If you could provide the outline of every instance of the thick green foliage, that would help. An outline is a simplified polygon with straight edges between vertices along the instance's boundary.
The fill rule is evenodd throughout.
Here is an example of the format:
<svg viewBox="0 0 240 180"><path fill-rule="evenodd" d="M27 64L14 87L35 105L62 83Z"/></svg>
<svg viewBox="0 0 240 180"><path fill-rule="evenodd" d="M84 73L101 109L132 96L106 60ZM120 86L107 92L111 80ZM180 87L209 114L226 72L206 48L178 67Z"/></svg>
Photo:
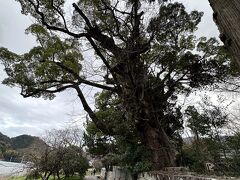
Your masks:
<svg viewBox="0 0 240 180"><path fill-rule="evenodd" d="M86 128L86 132L84 136L85 144L88 148L87 150L90 154L94 156L101 157L104 165L108 170L111 166L116 165L120 166L129 170L133 173L137 173L147 171L151 169L151 162L148 161L149 153L144 146L138 143L137 137L132 134L128 134L108 136L99 131L100 130L95 127L94 123L90 122ZM120 126L122 125L117 125Z"/></svg>
<svg viewBox="0 0 240 180"><path fill-rule="evenodd" d="M63 171L66 177L73 176L76 172L82 179L86 174L86 172L89 166L88 160L84 157L83 157L81 153L82 153L80 149L80 152L78 147L69 147L66 149L66 153L63 155L62 166Z"/></svg>
<svg viewBox="0 0 240 180"><path fill-rule="evenodd" d="M7 151L3 152L3 157L5 161L14 162L20 162L21 160L21 158L20 153L14 150L5 150Z"/></svg>
<svg viewBox="0 0 240 180"><path fill-rule="evenodd" d="M1 154L11 147L11 139L7 136L1 133L0 134L0 152ZM2 156L1 157L2 159Z"/></svg>
<svg viewBox="0 0 240 180"><path fill-rule="evenodd" d="M146 68L148 67L155 66L156 71L152 72L149 68L148 77L149 84L152 90L160 93L161 88L153 88L156 84L164 86L169 89L173 88L176 93L183 90L187 90L186 87L197 87L210 84L226 76L229 72L229 68L230 60L224 52L223 48L219 44L216 39L212 38L208 39L204 37L197 39L194 35L203 13L195 11L188 14L182 4L177 3L170 4L160 6L159 14L151 20L145 33L144 31L146 27L142 26L141 29L142 36L153 33L154 37L151 49L142 55L142 60L147 64ZM60 91L65 90L65 86L72 82L76 81L81 69L81 62L83 58L81 54L79 41L74 38L67 38L64 40L56 34L51 33L47 30L48 26L44 27L39 23L30 26L25 32L30 33L36 36L39 46L35 47L26 54L20 55L11 52L4 48L0 48L0 56L3 62L6 71L9 77L5 79L3 83L12 86L20 85L22 88L22 95L38 97L42 95L48 98L53 98L57 88ZM104 29L111 37L116 35L108 27L114 19L108 14L102 13L98 9L104 6L103 1L79 1L79 6L89 10L87 14L94 17L100 29ZM46 22L57 26L62 27L59 15L54 9L50 2L41 0L38 5L43 12ZM32 5L31 1L18 1L22 4L23 13L27 14L29 13L34 17L40 21L41 19L36 11L36 7ZM130 32L126 32L131 19L126 18L125 25L118 21L120 24L113 28L117 28L122 37L127 38ZM53 1L54 7L61 12L63 7L64 1ZM117 64L115 57L108 62L113 65ZM141 42L147 42L146 38L141 37ZM111 4L107 0L105 4ZM112 13L109 9L106 13ZM74 25L81 29L80 25ZM78 21L73 18L73 22ZM78 12L74 12L79 16ZM82 24L84 19L81 19Z"/></svg>
<svg viewBox="0 0 240 180"><path fill-rule="evenodd" d="M148 161L149 153L146 149L141 143L136 130L133 125L124 118L124 114L121 110L121 104L119 98L106 91L96 95L96 107L97 111L96 113L99 119L100 120L105 122L108 126L115 133L109 134L105 134L98 129L94 123L90 121L86 125L86 132L84 135L85 144L88 148L89 153L94 156L101 156L105 167L108 169L113 165L117 165L125 168L129 170L135 174L141 172L147 171L151 169L151 162Z"/></svg>
<svg viewBox="0 0 240 180"><path fill-rule="evenodd" d="M195 134L196 135L200 134L201 135L205 135L210 129L211 128L210 123L208 117L204 114L200 114L194 106L189 106L186 111L186 114L190 116L188 120L188 126Z"/></svg>
<svg viewBox="0 0 240 180"><path fill-rule="evenodd" d="M216 107L210 109L212 107L208 107L209 109L206 109L202 112L204 113L199 113L195 107L194 106L190 106L186 109L185 114L188 116L187 125L191 130L193 132L195 136L203 136L207 135L212 137L216 136L216 130L217 130L223 127L227 122L227 115L223 114L223 113L220 108Z"/></svg>
<svg viewBox="0 0 240 180"><path fill-rule="evenodd" d="M35 97L40 97L40 95L46 98L53 98L54 94L51 92L55 89L60 89L70 82L76 80L75 76L68 73L61 67L64 66L68 68L75 73L78 74L81 69L80 61L82 60L82 56L79 50L79 44L76 40L72 39L66 39L63 41L55 35L51 35L46 29L41 26L37 24L33 24L26 30L36 36L40 46L35 47L28 52L22 55L17 55L11 52L4 48L0 48L0 55L2 59L5 66L5 70L9 76L9 78L4 79L3 83L11 86L15 86L20 83L22 88L21 91L21 95L31 95Z"/></svg>

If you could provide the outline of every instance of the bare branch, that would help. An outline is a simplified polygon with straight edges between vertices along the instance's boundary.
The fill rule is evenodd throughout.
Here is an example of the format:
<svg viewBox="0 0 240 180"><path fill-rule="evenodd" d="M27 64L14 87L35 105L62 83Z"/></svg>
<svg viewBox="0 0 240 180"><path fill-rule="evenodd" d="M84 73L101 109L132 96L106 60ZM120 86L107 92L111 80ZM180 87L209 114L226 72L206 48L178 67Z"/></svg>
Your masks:
<svg viewBox="0 0 240 180"><path fill-rule="evenodd" d="M72 5L74 8L84 20L86 23L89 29L90 28L91 29L92 27L93 29L93 27L90 21L80 8L78 6L76 3L73 3Z"/></svg>
<svg viewBox="0 0 240 180"><path fill-rule="evenodd" d="M112 71L112 69L107 60L103 55L95 43L90 36L87 36L87 38L90 43L99 57L101 58L104 64L110 72L112 74L113 78L114 79L116 84L119 90L120 87L120 84L119 83L116 74L115 76L115 72Z"/></svg>
<svg viewBox="0 0 240 180"><path fill-rule="evenodd" d="M54 10L61 16L64 23L64 26L67 31L68 29L65 17L64 16L59 9L54 6L53 0L52 0L51 4Z"/></svg>
<svg viewBox="0 0 240 180"><path fill-rule="evenodd" d="M78 38L85 37L86 35L86 33L81 33L77 34L70 31L68 29L55 26L51 25L46 22L46 19L44 13L39 10L39 1L37 1L37 6L32 0L28 0L30 3L34 8L36 13L40 16L42 24L48 28L46 29L53 30L65 33L73 37Z"/></svg>
<svg viewBox="0 0 240 180"><path fill-rule="evenodd" d="M122 55L122 49L117 46L114 41L114 39L102 33L102 32L96 24L95 23L94 28L90 21L80 8L76 5L78 4L73 3L73 6L75 9L84 20L88 27L87 31L88 33L84 35L85 37L89 36L93 38L98 41L103 48L105 48L111 52L116 56L118 57ZM88 39L89 41L89 38Z"/></svg>
<svg viewBox="0 0 240 180"><path fill-rule="evenodd" d="M91 86L103 89L111 91L115 91L116 90L112 87L104 85L98 84L94 82L89 81L82 78L75 72L70 68L69 68L61 63L59 62L52 62L54 63L60 67L64 70L71 74L77 79L79 83L83 83Z"/></svg>
<svg viewBox="0 0 240 180"><path fill-rule="evenodd" d="M73 88L75 86L71 85L68 85L61 87L54 90L44 89L36 89L30 93L28 94L23 93L23 88L22 91L20 94L25 98L33 96L42 92L47 93L56 93L61 92L69 88ZM56 84L55 86L57 86Z"/></svg>
<svg viewBox="0 0 240 180"><path fill-rule="evenodd" d="M74 87L77 92L78 96L80 99L82 103L84 109L88 114L97 127L102 131L107 132L105 133L109 133L113 130L111 130L108 128L107 128L105 124L98 119L96 115L90 107L87 102L82 92L82 91L79 86L74 86Z"/></svg>
<svg viewBox="0 0 240 180"><path fill-rule="evenodd" d="M126 39L121 35L120 30L120 25L118 20L115 14L114 9L116 9L117 6L119 2L118 0L116 4L114 7L109 6L104 0L101 0L101 1L104 5L106 8L107 9L110 11L115 22L117 33L116 37L117 35L122 41L126 42Z"/></svg>

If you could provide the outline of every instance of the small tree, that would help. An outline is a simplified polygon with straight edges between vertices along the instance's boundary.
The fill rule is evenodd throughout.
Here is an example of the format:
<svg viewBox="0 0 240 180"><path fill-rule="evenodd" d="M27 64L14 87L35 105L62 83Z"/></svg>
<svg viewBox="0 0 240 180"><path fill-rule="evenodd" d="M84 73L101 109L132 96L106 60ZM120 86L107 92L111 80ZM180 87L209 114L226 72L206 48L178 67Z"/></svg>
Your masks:
<svg viewBox="0 0 240 180"><path fill-rule="evenodd" d="M79 173L78 174L81 179L83 179L89 166L88 160L83 156L82 149L78 147L74 146L69 146L68 148L67 146L66 152L63 156L62 165L62 167L65 177L67 177L75 175L75 173Z"/></svg>
<svg viewBox="0 0 240 180"><path fill-rule="evenodd" d="M29 178L36 178L40 176L44 180L48 180L52 176L57 176L58 179L61 179L61 171L63 172L65 177L73 176L76 172L82 180L88 168L88 161L83 153L82 146L76 146L82 144L79 141L80 131L76 129L66 129L64 130L55 130L47 132L47 134L44 139L47 145L41 156L33 156L32 160L33 162L32 171L29 176Z"/></svg>
<svg viewBox="0 0 240 180"><path fill-rule="evenodd" d="M197 108L193 106L190 106L186 109L185 114L187 118L187 123L186 121L188 127L192 132L194 136L194 140L191 144L185 145L184 144L183 151L185 155L184 159L188 162L188 164L193 170L203 172L205 171L205 163L208 162L215 164L215 170L222 173L228 169L222 166L227 163L225 163L227 158L226 151L227 151L226 140L226 136L223 130L224 127L226 127L229 121L229 118L225 111L227 110L219 105L219 106L214 105L211 103L209 98L205 97L203 100L203 104Z"/></svg>

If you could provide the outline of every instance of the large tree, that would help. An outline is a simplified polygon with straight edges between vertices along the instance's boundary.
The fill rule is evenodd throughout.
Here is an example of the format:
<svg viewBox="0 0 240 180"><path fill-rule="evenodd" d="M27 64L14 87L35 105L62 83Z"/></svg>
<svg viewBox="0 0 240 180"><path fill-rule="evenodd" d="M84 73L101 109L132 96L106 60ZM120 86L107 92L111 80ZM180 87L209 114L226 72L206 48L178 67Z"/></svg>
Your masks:
<svg viewBox="0 0 240 180"><path fill-rule="evenodd" d="M230 60L214 38L207 39L203 37L198 39L193 35L204 13L195 11L187 13L183 5L178 3L170 4L135 0L122 1L118 0L111 1L107 0L83 0L73 3L73 13L71 19L65 11L65 0L17 0L21 5L23 14L30 15L36 19L35 23L28 28L27 32L35 34L39 45L22 55L18 55L4 48L0 49L0 55L8 77L2 83L12 86L20 86L22 97L36 97L53 98L54 94L71 88L75 90L85 110L98 128L108 134L116 134L116 130L109 125L108 120L101 121L95 112L89 105L81 87L86 85L107 91L119 101L115 108L121 109L121 121L124 121L134 127L134 132L139 139L139 143L151 152L150 160L154 169L159 169L165 166L174 166L174 152L172 140L173 135L181 126L180 110L176 105L178 94L188 94L191 89L215 83L220 79L226 78L229 72ZM102 63L94 63L102 68L102 72L98 78L90 78L91 74L87 74L82 64L89 61L90 57ZM87 57L82 55L82 49L87 47L92 48L96 56ZM159 6L159 11L155 13L150 9L156 5ZM131 131L130 127L125 129Z"/></svg>

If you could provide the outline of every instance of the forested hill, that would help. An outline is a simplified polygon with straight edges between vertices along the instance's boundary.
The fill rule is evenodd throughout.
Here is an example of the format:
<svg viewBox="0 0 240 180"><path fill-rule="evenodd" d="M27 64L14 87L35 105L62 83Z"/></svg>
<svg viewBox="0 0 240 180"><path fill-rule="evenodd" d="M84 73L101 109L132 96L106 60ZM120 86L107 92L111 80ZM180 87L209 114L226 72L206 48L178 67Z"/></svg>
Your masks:
<svg viewBox="0 0 240 180"><path fill-rule="evenodd" d="M9 138L9 137L5 135L0 132L0 151L4 151L9 148L11 147L11 138Z"/></svg>
<svg viewBox="0 0 240 180"><path fill-rule="evenodd" d="M1 146L7 146L12 149L17 150L17 149L21 149L29 147L34 143L36 143L36 141L44 143L39 137L32 136L28 135L21 135L16 137L10 138L9 137L5 135L0 132L0 149L2 149Z"/></svg>
<svg viewBox="0 0 240 180"><path fill-rule="evenodd" d="M11 139L11 144L13 149L21 149L29 147L35 142L33 141L37 141L41 140L37 137L35 137L28 135L22 135L12 138Z"/></svg>
<svg viewBox="0 0 240 180"><path fill-rule="evenodd" d="M0 159L9 160L9 158L15 157L15 160L13 160L17 162L19 161L21 156L34 153L37 153L39 149L44 149L42 148L46 146L45 142L38 137L27 135L22 135L15 137L11 138L1 133L0 134Z"/></svg>
<svg viewBox="0 0 240 180"><path fill-rule="evenodd" d="M3 144L1 143L11 144L11 138L9 138L9 137L5 135L0 132L0 143Z"/></svg>

